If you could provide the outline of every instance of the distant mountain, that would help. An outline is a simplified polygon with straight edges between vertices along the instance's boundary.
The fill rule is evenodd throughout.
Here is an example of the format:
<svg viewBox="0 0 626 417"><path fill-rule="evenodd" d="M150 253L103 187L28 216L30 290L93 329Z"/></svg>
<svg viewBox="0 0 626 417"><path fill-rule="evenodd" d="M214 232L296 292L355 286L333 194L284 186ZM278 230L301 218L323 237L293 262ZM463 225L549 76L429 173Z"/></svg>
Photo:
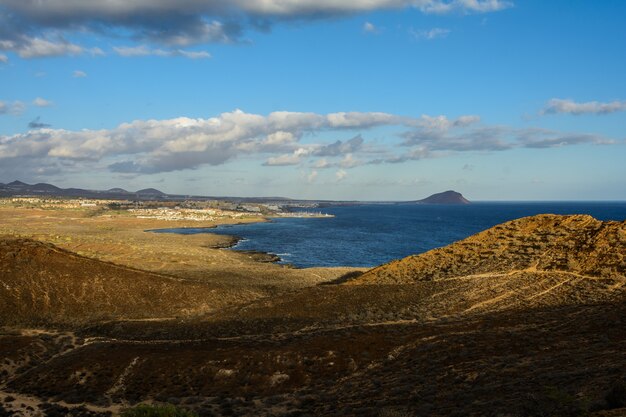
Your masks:
<svg viewBox="0 0 626 417"><path fill-rule="evenodd" d="M50 184L44 183L38 183L31 186L29 186L29 188L35 191L44 192L54 192L59 191L62 189L58 187Z"/></svg>
<svg viewBox="0 0 626 417"><path fill-rule="evenodd" d="M126 190L122 188L117 187L106 190L89 190L77 188L60 188L52 184L40 183L32 185L16 180L7 184L0 183L0 197L15 196L41 196L60 197L102 199L126 200L130 199L135 200L149 201L156 200L174 200L176 201L188 199L201 200L212 200L217 199L229 201L236 203L261 203L272 202L295 201L290 199L282 197L228 197L206 196L199 196L168 194L154 188L148 188L139 190L135 192Z"/></svg>
<svg viewBox="0 0 626 417"><path fill-rule="evenodd" d="M144 189L136 191L136 194L140 195L153 196L163 196L167 195L159 190L152 188L146 188L148 189Z"/></svg>
<svg viewBox="0 0 626 417"><path fill-rule="evenodd" d="M44 183L39 183L32 185L16 180L7 184L0 184L0 187L11 190L33 192L37 193L48 192L57 192L61 190L60 188L50 184Z"/></svg>
<svg viewBox="0 0 626 417"><path fill-rule="evenodd" d="M22 188L29 187L29 185L20 181L16 180L12 182L7 184L6 183L6 187L14 189L18 189Z"/></svg>
<svg viewBox="0 0 626 417"><path fill-rule="evenodd" d="M424 199L416 201L416 203L423 204L470 204L470 201L464 198L462 194L455 191L450 190L443 192L434 194Z"/></svg>

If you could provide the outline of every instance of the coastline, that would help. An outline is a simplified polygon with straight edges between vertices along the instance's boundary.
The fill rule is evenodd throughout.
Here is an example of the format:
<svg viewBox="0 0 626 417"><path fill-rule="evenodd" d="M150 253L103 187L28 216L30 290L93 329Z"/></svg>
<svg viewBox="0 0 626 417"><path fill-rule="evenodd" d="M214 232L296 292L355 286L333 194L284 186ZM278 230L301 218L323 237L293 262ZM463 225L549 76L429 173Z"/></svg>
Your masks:
<svg viewBox="0 0 626 417"><path fill-rule="evenodd" d="M266 263L277 263L283 260L276 254L271 252L252 250L237 250L236 247L238 244L247 239L240 236L224 234L215 234L208 232L202 232L196 234L209 234L215 236L219 236L226 241L217 242L213 244L204 246L210 249L225 249L235 251L241 254L246 255L255 262ZM272 222L271 218L263 217L258 219L258 221L246 222L227 223L216 225L197 227L189 226L170 228L149 229L144 232L159 233L165 234L168 233L186 236L193 235L197 233L183 233L171 231L171 230L192 229L212 230L221 227L230 227L240 225L246 225L250 224Z"/></svg>
<svg viewBox="0 0 626 417"><path fill-rule="evenodd" d="M334 218L336 215L324 213L295 212L293 213L283 213L283 215L271 216L264 216L254 221L227 223L200 227L188 226L168 228L149 229L144 232L161 233L169 233L187 236L196 234L197 233L183 233L172 231L175 230L193 229L196 230L208 230L217 229L221 227L226 228L235 226L255 224L256 223L272 223L273 219L296 218L314 219L315 218ZM225 249L234 251L241 254L246 255L254 262L278 264L284 260L279 255L270 251L266 251L241 249L236 249L238 244L248 239L240 236L227 234L218 234L207 232L199 232L198 234L209 234L222 237L225 241L205 246L211 249ZM288 268L303 269L288 263L280 264L280 265Z"/></svg>

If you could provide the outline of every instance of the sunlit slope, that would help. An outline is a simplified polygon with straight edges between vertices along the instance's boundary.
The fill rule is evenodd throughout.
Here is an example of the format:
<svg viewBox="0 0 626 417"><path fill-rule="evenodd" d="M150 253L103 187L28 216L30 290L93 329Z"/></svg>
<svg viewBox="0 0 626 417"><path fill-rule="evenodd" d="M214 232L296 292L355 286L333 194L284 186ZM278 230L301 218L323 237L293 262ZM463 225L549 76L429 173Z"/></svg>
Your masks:
<svg viewBox="0 0 626 417"><path fill-rule="evenodd" d="M128 268L83 257L48 244L26 239L4 238L0 240L0 325L35 323L78 323L106 319L141 319L189 315L210 311L212 307L211 299L215 297L210 287L203 283L180 279Z"/></svg>
<svg viewBox="0 0 626 417"><path fill-rule="evenodd" d="M349 283L353 285L366 284L397 284L490 274L512 273L517 271L532 272L561 272L592 277L618 278L626 276L626 222L599 221L588 215L563 216L555 215L539 215L511 221L494 227L448 246L388 263L372 270Z"/></svg>

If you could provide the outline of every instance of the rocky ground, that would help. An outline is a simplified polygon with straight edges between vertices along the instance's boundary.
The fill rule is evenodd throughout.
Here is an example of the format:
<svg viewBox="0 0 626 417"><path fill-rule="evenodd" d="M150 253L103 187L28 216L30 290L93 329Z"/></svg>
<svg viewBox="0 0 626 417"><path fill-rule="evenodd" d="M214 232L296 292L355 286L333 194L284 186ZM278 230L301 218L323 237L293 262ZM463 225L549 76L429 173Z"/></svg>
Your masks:
<svg viewBox="0 0 626 417"><path fill-rule="evenodd" d="M550 216L544 215L509 222L446 247L366 271L312 269L302 271L249 260L246 255L215 248L195 237L180 244L189 236L169 236L173 247L142 237L141 226L88 237L104 220L81 218L72 234L70 225L55 226L56 246L46 242L44 222L33 221L15 237L17 220L3 221L0 229L13 235L0 241L0 367L0 416L5 415L112 415L137 402L168 402L197 411L200 416L242 415L253 416L339 415L356 416L527 416L626 415L626 222L600 222L588 216ZM105 252L105 247L119 248L119 254ZM182 265L171 265L180 253ZM131 254L120 262L121 252ZM150 255L159 246L163 253ZM208 235L202 239L222 239Z"/></svg>

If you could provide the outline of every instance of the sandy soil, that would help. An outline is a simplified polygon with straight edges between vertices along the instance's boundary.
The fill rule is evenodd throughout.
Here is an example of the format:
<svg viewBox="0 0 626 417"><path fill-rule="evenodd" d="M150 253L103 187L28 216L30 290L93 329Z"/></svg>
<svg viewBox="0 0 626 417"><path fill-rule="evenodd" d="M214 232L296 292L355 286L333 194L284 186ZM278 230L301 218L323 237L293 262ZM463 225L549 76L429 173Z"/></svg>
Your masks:
<svg viewBox="0 0 626 417"><path fill-rule="evenodd" d="M250 255L214 248L229 243L228 237L209 235L183 236L146 233L146 229L183 226L187 223L102 215L98 212L0 208L0 283L0 322L12 325L0 329L0 415L105 417L138 402L168 402L198 411L200 416L487 416L623 416L619 401L626 401L626 222L600 222L587 216L537 216L507 223L441 249L396 261L362 274L352 269L294 269L255 261Z"/></svg>
<svg viewBox="0 0 626 417"><path fill-rule="evenodd" d="M297 269L270 263L257 262L254 255L220 248L233 243L233 237L212 234L184 235L151 233L146 230L179 227L213 227L222 224L264 221L263 217L253 217L242 219L225 219L211 222L171 221L152 219L141 219L122 213L103 212L93 209L35 209L0 206L0 235L22 236L49 243L87 257L139 269L185 278L204 280L220 288L254 290L260 297L286 290L300 288L335 279L357 268L319 268Z"/></svg>

